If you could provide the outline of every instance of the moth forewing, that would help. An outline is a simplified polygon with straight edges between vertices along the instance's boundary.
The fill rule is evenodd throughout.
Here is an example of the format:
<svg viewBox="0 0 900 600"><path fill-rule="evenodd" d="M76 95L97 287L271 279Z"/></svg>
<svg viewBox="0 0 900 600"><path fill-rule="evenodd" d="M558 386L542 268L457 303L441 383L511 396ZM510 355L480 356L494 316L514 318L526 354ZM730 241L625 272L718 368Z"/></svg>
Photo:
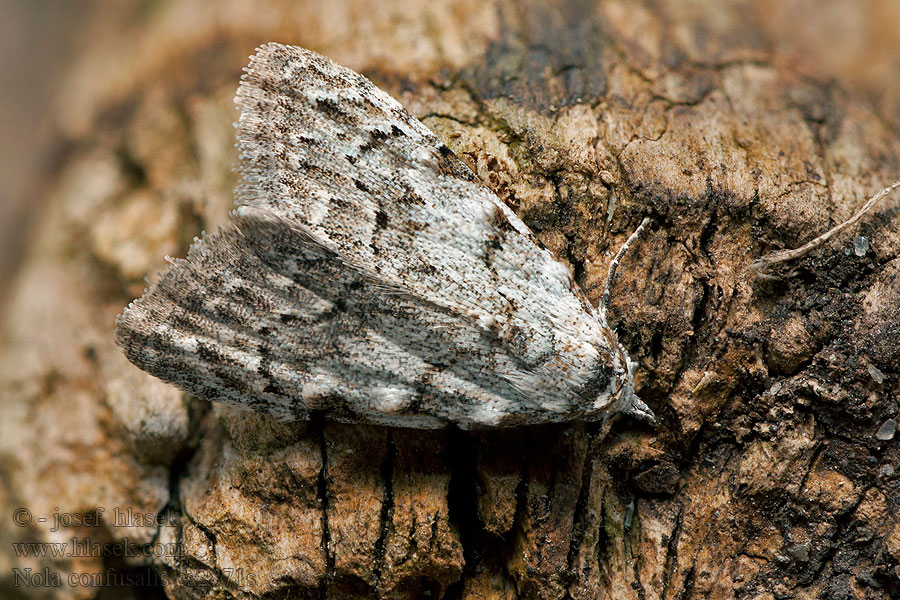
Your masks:
<svg viewBox="0 0 900 600"><path fill-rule="evenodd" d="M117 322L117 339L134 365L195 395L289 418L304 419L316 411L336 420L421 428L450 426L471 428L601 419L632 405L631 363L606 321L604 311L591 311L567 270L536 239L528 227L459 160L452 151L395 100L360 75L312 51L273 43L258 48L237 90L240 183L236 191L238 209L229 226L194 243L186 260L175 263Z"/></svg>

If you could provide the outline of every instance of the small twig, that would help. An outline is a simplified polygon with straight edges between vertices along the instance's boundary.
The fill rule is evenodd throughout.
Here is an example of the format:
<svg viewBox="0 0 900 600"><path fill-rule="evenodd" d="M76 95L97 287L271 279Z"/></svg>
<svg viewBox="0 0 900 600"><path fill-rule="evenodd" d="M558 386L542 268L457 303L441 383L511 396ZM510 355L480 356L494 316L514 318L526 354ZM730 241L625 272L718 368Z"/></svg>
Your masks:
<svg viewBox="0 0 900 600"><path fill-rule="evenodd" d="M610 264L604 288L599 307L600 313L605 320L607 311L611 295L611 290L615 277L617 268L621 260L630 247L638 238L646 227L651 221L650 217L645 217L637 228L624 243L619 250Z"/></svg>
<svg viewBox="0 0 900 600"><path fill-rule="evenodd" d="M766 272L776 265L803 257L826 243L834 236L857 222L884 197L900 186L900 179L886 187L870 198L862 208L851 218L841 223L797 249L776 251L758 259L747 268L759 277L768 277Z"/></svg>

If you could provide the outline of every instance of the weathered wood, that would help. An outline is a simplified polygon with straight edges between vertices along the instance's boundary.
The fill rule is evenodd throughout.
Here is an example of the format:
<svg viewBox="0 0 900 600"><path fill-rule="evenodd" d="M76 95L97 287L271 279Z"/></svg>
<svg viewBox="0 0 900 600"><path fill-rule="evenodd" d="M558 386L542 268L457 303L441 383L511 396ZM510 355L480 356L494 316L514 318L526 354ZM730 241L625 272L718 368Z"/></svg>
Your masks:
<svg viewBox="0 0 900 600"><path fill-rule="evenodd" d="M484 598L886 598L900 595L899 442L874 435L887 419L897 419L900 352L900 221L890 208L877 209L850 232L798 262L793 278L755 284L747 265L772 249L796 247L854 214L866 198L900 175L900 85L892 77L884 94L848 65L893 65L887 51L858 50L833 36L794 37L786 18L816 32L842 20L811 4L793 8L711 8L719 3L524 2L464 2L226 3L186 0L109 8L72 67L53 118L67 150L49 173L46 209L36 223L5 310L0 358L0 563L1 593L13 592L13 569L47 567L64 578L61 588L14 588L30 597L95 598L100 587L67 584L69 574L124 573L166 579L169 597ZM183 255L193 235L223 223L232 199L232 98L241 68L256 44L271 40L308 46L371 76L435 131L567 263L595 301L599 301L608 264L621 243L647 215L656 222L622 261L609 312L632 356L640 362L637 392L658 414L658 428L621 420L603 440L596 426L572 425L477 433L409 431L316 422L292 425L192 400L130 366L112 344L113 319L168 255ZM125 559L86 557L16 558L11 541L67 541L73 538L147 546L146 554ZM100 526L51 530L53 513L99 515ZM51 521L18 526L9 518L19 506ZM888 3L866 7L871 22L889 22L894 8ZM115 512L161 516L165 523L113 518ZM854 252L853 235L868 237L867 251Z"/></svg>

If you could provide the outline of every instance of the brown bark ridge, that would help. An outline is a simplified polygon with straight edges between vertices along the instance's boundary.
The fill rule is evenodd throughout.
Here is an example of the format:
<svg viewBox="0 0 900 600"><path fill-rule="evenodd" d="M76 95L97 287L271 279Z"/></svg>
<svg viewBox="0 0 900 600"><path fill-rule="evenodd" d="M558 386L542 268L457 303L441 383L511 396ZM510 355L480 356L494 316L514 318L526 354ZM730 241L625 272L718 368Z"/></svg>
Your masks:
<svg viewBox="0 0 900 600"><path fill-rule="evenodd" d="M754 284L745 267L771 250L798 246L854 213L867 197L900 175L900 92L897 50L899 9L893 2L747 2L607 1L317 2L111 2L86 23L84 52L74 59L54 113L61 150L44 187L45 200L6 303L0 357L0 594L32 598L495 598L500 599L887 598L900 596L900 545L897 418L900 341L900 220L888 201L847 234L797 263L790 278ZM621 265L609 313L639 367L638 392L660 417L658 428L620 420L604 440L592 424L477 433L413 431L317 422L289 425L191 399L132 367L112 344L113 319L169 254L183 256L192 236L223 223L231 201L233 94L246 57L265 40L303 45L369 75L429 126L565 261L596 302L614 251L646 215L656 222ZM96 543L34 557L13 542Z"/></svg>

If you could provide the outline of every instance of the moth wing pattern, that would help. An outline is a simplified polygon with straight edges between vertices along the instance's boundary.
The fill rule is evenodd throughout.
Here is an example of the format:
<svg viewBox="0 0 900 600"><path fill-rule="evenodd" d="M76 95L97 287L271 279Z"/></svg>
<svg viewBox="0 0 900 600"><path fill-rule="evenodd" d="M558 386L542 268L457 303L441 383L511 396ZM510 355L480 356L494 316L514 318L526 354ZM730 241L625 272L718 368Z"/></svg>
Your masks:
<svg viewBox="0 0 900 600"><path fill-rule="evenodd" d="M441 427L465 415L475 424L495 414L528 414L539 405L493 373L500 368L512 372L520 365L493 363L506 357L493 355L484 333L476 324L386 283L374 273L352 266L323 245L302 227L262 211L246 211L234 217L234 225L195 242L186 260L178 260L148 295L131 306L120 320L121 343L129 357L142 368L198 396L274 414L285 419L306 419L314 410L342 420L428 428ZM420 325L411 329L410 320Z"/></svg>
<svg viewBox="0 0 900 600"><path fill-rule="evenodd" d="M135 365L194 394L296 420L318 410L335 419L414 427L440 427L453 423L465 428L603 418L631 403L629 361L601 316L592 309L566 269L537 240L524 223L439 140L394 99L357 73L303 48L270 43L259 48L246 69L236 96L240 183L236 191L238 207L231 226L195 242L186 260L176 262L144 296L131 304L117 322L117 340Z"/></svg>

